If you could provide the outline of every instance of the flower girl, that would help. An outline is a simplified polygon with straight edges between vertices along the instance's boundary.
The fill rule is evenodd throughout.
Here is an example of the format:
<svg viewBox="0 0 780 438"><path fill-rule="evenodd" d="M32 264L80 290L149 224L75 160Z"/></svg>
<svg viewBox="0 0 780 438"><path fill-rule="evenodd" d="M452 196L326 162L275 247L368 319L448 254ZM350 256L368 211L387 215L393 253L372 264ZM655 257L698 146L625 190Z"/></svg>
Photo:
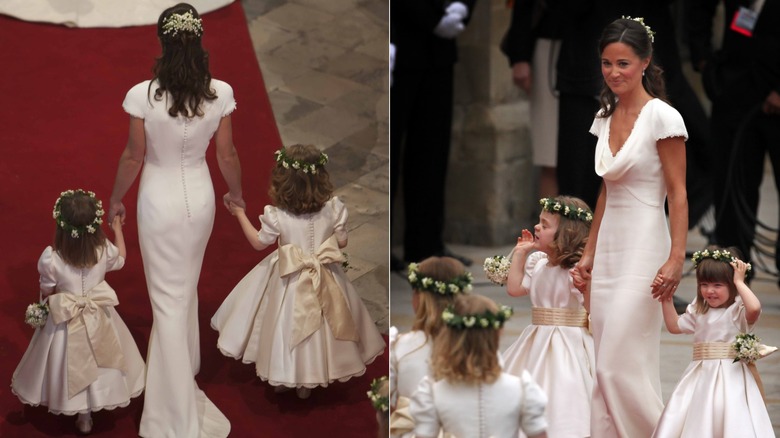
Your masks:
<svg viewBox="0 0 780 438"><path fill-rule="evenodd" d="M678 316L671 299L662 301L664 319L668 332L675 334L694 334L693 359L679 381L665 408L654 432L654 437L775 437L773 427L761 393L760 384L753 361L774 351L774 347L759 346L751 332L761 312L761 303L745 282L746 273L752 268L738 258L738 249L711 249L694 252L692 259L696 270L697 286L697 297L683 315ZM748 340L749 345L736 349L743 340ZM654 286L664 280L658 276L654 281Z"/></svg>
<svg viewBox="0 0 780 438"><path fill-rule="evenodd" d="M392 437L413 437L414 422L408 411L409 400L423 377L431 374L430 362L434 340L443 327L442 312L452 303L455 296L462 293L468 293L471 289L472 276L461 262L451 257L429 257L418 264L410 263L408 269L408 279L413 289L412 304L415 315L411 331L399 335L394 326L390 330L390 368L391 406L390 431Z"/></svg>
<svg viewBox="0 0 780 438"><path fill-rule="evenodd" d="M367 365L384 352L385 343L364 305L345 273L342 264L345 260L341 249L347 245L347 208L338 198L332 196L333 188L324 165L328 156L311 145L295 145L275 151L276 163L272 171L269 194L274 205L266 205L260 218L261 230L254 229L243 208L231 203L230 210L237 218L246 237L253 248L261 251L279 239L278 248L256 265L234 288L211 319L211 326L219 332L218 347L223 354L255 365L257 376L273 385L277 393L294 387L299 398L308 398L313 388L364 374Z"/></svg>
<svg viewBox="0 0 780 438"><path fill-rule="evenodd" d="M440 428L444 436L467 437L516 438L521 429L528 437L546 437L546 421L544 415L546 396L526 371L517 376L502 372L498 351L500 331L504 323L512 313L511 308L504 306L500 307L486 296L464 294L456 297L453 305L442 314L445 325L435 341L432 361L433 375L424 377L411 399L410 410L416 422L414 431L416 438L433 438L439 436Z"/></svg>
<svg viewBox="0 0 780 438"><path fill-rule="evenodd" d="M541 198L542 210L533 234L524 229L512 254L506 288L510 296L530 296L532 307L532 322L503 354L506 372L519 375L526 369L545 392L548 398L546 413L549 435L557 437L590 437L590 403L593 384L594 354L593 339L587 328L588 290L580 292L574 285L569 271L579 260L589 233L592 214L585 202L573 197Z"/></svg>
<svg viewBox="0 0 780 438"><path fill-rule="evenodd" d="M80 190L64 191L55 203L53 215L56 223L54 243L44 250L38 262L41 297L47 297L50 312L44 325L36 330L25 353L12 378L12 390L23 403L35 406L44 404L52 414L77 415L76 426L79 433L89 433L92 428L91 412L127 406L132 398L141 394L144 387L144 362L130 332L113 307L119 304L116 293L104 280L105 272L122 269L126 252L119 216L110 224L116 237L116 246L107 239L101 228L103 209L93 193Z"/></svg>

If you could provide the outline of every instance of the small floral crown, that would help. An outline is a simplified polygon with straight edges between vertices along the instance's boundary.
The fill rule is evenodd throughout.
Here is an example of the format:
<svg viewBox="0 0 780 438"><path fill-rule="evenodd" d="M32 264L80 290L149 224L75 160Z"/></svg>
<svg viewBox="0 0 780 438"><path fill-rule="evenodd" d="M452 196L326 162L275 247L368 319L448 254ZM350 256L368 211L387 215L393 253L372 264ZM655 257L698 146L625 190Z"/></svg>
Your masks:
<svg viewBox="0 0 780 438"><path fill-rule="evenodd" d="M710 251L706 249L704 250L694 252L691 258L694 268L697 268L698 264L704 259L710 258L721 262L730 263L739 260L728 251L726 250L718 250ZM752 271L752 266L750 263L746 263L746 275Z"/></svg>
<svg viewBox="0 0 780 438"><path fill-rule="evenodd" d="M191 11L187 11L186 13L180 14L175 13L163 19L163 31L162 33L166 35L170 33L170 36L175 37L180 32L189 32L194 34L197 36L201 36L203 31L202 24L202 19L194 17Z"/></svg>
<svg viewBox="0 0 780 438"><path fill-rule="evenodd" d="M302 170L305 174L310 172L313 174L317 174L317 167L323 167L328 161L328 155L323 152L321 152L318 160L313 163L289 158L286 154L286 150L283 146L282 148L274 152L275 156L276 162L286 169L292 168L296 170Z"/></svg>
<svg viewBox="0 0 780 438"><path fill-rule="evenodd" d="M579 220L588 223L592 222L593 217L591 212L580 207L570 206L562 203L556 199L552 198L543 198L539 201L544 211L562 215L573 220Z"/></svg>
<svg viewBox="0 0 780 438"><path fill-rule="evenodd" d="M652 44L653 42L654 44L654 39L655 33L656 32L652 31L651 27L645 24L644 19L643 17L637 17L623 16L620 18L634 21L642 25L645 29Z"/></svg>
<svg viewBox="0 0 780 438"><path fill-rule="evenodd" d="M448 294L453 295L460 293L466 293L472 291L472 275L468 271L460 275L449 281L445 281L435 280L430 277L419 276L419 269L417 263L409 263L408 268L408 280L414 290L423 290L444 295Z"/></svg>
<svg viewBox="0 0 780 438"><path fill-rule="evenodd" d="M63 198L70 197L79 194L88 196L95 199L95 193L91 191L85 191L81 189L69 190L62 192L54 204L53 217L60 228L69 233L71 237L78 238L85 233L94 234L99 226L103 223L102 217L104 213L101 200L96 200L96 205L95 218L90 224L79 226L75 226L69 223L62 217L61 210L61 203Z"/></svg>
<svg viewBox="0 0 780 438"><path fill-rule="evenodd" d="M442 319L449 327L460 329L483 328L500 329L513 313L513 309L509 306L501 305L497 313L489 311L479 314L459 315L454 312L454 306L448 306L442 313Z"/></svg>
<svg viewBox="0 0 780 438"><path fill-rule="evenodd" d="M389 399L388 392L386 388L383 391L383 386L387 384L388 380L388 376L384 376L375 379L371 382L370 389L367 393L367 395L376 411L387 412L389 408Z"/></svg>

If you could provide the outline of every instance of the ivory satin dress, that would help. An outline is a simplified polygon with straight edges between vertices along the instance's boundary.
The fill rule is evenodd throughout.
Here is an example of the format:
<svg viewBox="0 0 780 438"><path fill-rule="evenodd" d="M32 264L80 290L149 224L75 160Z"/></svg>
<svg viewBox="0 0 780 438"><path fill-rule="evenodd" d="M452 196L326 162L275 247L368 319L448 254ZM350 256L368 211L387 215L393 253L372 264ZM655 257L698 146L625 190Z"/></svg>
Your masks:
<svg viewBox="0 0 780 438"><path fill-rule="evenodd" d="M130 88L123 104L125 111L134 117L144 119L146 154L139 186L137 206L139 240L153 316L147 359L146 391L139 435L152 438L226 437L231 429L229 421L198 387L193 377L199 372L200 361L197 287L206 246L211 233L215 214L215 195L205 155L210 141L222 118L230 114L236 107L232 89L227 83L213 79L211 85L218 97L202 104L204 115L190 119L182 116L172 118L167 111L169 106L166 100L154 101L155 83L147 95L149 80Z"/></svg>
<svg viewBox="0 0 780 438"><path fill-rule="evenodd" d="M671 240L664 208L666 186L657 149L657 140L679 136L687 139L687 131L680 113L660 99L651 99L642 109L627 140L614 157L610 151L609 140L611 117L595 119L590 130L598 139L595 155L595 172L603 178L607 196L595 252L591 285L591 328L595 344L596 366L591 421L593 438L617 437L640 438L651 436L663 408L660 386L660 338L662 319L661 304L652 298L651 287L653 278L669 256Z"/></svg>

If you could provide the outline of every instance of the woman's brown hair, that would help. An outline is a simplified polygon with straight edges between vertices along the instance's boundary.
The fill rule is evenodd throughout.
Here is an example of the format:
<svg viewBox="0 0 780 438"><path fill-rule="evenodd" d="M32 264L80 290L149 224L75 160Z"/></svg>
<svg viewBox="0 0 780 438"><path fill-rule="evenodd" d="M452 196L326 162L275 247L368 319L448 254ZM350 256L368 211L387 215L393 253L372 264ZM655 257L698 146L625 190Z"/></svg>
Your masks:
<svg viewBox="0 0 780 438"><path fill-rule="evenodd" d="M80 233L79 237L74 237L67 231L57 225L52 247L68 265L78 268L89 268L95 265L100 257L100 253L105 245L106 237L101 227L96 225L94 233ZM62 220L74 227L86 227L94 222L98 208L97 200L83 193L76 193L70 196L61 196L60 201L60 212Z"/></svg>
<svg viewBox="0 0 780 438"><path fill-rule="evenodd" d="M148 86L150 92L153 83L157 82L157 87L154 92L154 101L163 101L166 91L172 99L168 112L170 116L175 117L182 115L189 118L204 115L201 105L204 100L213 100L217 98L216 90L211 89L211 75L209 69L209 53L203 49L201 42L202 32L184 31L166 33L163 27L167 19L175 14L182 15L188 12L196 19L201 18L194 7L186 3L180 3L163 11L158 20L157 33L161 44L162 54L156 60L153 70L153 79Z"/></svg>
<svg viewBox="0 0 780 438"><path fill-rule="evenodd" d="M559 216L559 224L552 243L554 257L549 257L549 263L553 266L561 266L562 268L569 269L575 266L582 256L582 252L587 242L590 229L590 223L583 220L570 218L561 213ZM564 205L575 209L580 208L587 212L592 212L587 204L579 198L567 196L559 196L554 199Z"/></svg>
<svg viewBox="0 0 780 438"><path fill-rule="evenodd" d="M496 382L502 371L498 358L499 338L499 330L492 328L455 328L445 325L435 340L432 364L435 380L445 379L451 383L462 383L471 384ZM480 295L468 294L456 296L453 305L453 313L460 315L468 315L483 314L488 311L498 314L499 308L491 299Z"/></svg>
<svg viewBox="0 0 780 438"><path fill-rule="evenodd" d="M286 168L280 160L272 170L270 188L268 193L274 205L295 215L318 212L333 195L333 186L330 181L328 172L323 166L317 166L316 173L304 172L300 169L295 169L290 166ZM285 148L285 156L292 160L309 163L317 163L321 156L321 151L312 145L305 145L297 144Z"/></svg>

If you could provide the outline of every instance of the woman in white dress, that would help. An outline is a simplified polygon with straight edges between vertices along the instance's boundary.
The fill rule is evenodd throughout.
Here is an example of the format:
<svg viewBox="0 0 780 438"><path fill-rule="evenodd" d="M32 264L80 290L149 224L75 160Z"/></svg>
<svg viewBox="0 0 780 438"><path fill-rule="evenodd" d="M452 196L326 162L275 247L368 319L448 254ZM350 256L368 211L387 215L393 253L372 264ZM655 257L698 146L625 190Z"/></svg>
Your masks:
<svg viewBox="0 0 780 438"><path fill-rule="evenodd" d="M456 298L453 305L445 310L442 315L445 325L435 341L432 361L433 375L424 377L411 399L410 411L415 421L414 435L418 438L433 438L439 436L440 429L445 436L483 438L517 438L520 431L533 438L545 438L547 425L544 415L546 400L544 393L526 371L520 377L502 372L498 351L500 331L504 323L512 314L511 308L504 306L500 307L486 296L463 294Z"/></svg>
<svg viewBox="0 0 780 438"><path fill-rule="evenodd" d="M412 437L414 425L408 409L409 401L423 377L431 374L430 361L433 349L433 341L443 327L442 312L450 305L457 294L470 292L472 277L461 262L451 257L429 257L418 264L409 263L408 279L413 289L412 304L415 315L411 331L401 334L392 326L390 333L390 404L391 408L390 429L392 437ZM440 293L436 284L444 284L446 292Z"/></svg>
<svg viewBox="0 0 780 438"><path fill-rule="evenodd" d="M158 34L163 52L155 65L153 79L136 85L128 92L122 107L131 115L128 143L120 159L108 218L118 214L124 219L125 209L121 201L142 167L137 206L139 241L153 314L153 323L148 349L145 399L139 434L145 437L226 437L230 429L230 423L197 386L194 378L200 366L197 289L204 252L212 229L215 212L215 195L205 155L210 139L215 136L216 154L220 169L230 191L224 198L226 204L231 201L243 206L238 155L233 144L230 114L236 107L231 87L227 83L211 78L208 68L208 56L201 46L202 23L194 8L182 3L165 10L158 20Z"/></svg>
<svg viewBox="0 0 780 438"><path fill-rule="evenodd" d="M601 64L605 85L601 98L602 106L590 130L598 139L595 156L595 171L604 181L597 203L589 239L577 268L579 277L591 284L591 328L595 343L596 367L591 421L592 437L650 437L663 409L660 387L660 344L661 310L655 299L669 299L680 282L685 254L687 230L686 156L685 151L686 129L681 115L663 100L665 95L661 69L652 62L652 31L639 19L617 19L604 29L600 42ZM667 225L664 200L668 201L669 221ZM664 280L653 286L655 277Z"/></svg>

